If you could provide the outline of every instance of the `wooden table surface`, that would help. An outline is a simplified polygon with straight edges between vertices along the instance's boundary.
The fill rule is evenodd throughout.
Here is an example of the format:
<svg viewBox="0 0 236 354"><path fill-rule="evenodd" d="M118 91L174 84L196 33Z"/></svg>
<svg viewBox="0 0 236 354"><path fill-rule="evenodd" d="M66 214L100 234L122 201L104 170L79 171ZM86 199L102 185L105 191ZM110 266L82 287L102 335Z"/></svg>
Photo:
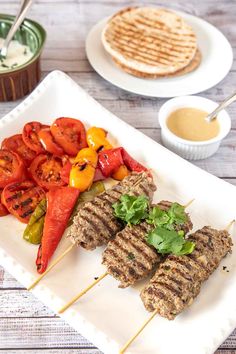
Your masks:
<svg viewBox="0 0 236 354"><path fill-rule="evenodd" d="M29 16L38 21L44 26L48 34L47 42L42 58L43 77L52 70L59 69L66 72L91 95L109 110L155 140L160 142L160 131L157 121L157 113L160 106L166 99L147 98L123 91L106 82L95 73L87 61L85 53L85 39L89 30L97 21L123 7L136 4L136 1L111 0L35 0ZM101 352L41 303L0 266L0 351L7 354L14 353L40 353L55 354L62 353L97 354ZM236 0L196 0L178 1L169 1L168 6L203 18L219 28L227 36L236 53ZM196 162L196 165L225 180L236 185L236 104L227 109L232 118L232 130L228 136L223 142L217 154L209 159ZM216 101L221 101L235 90L236 78L236 64L235 59L232 69L226 78L215 87L207 91L203 95ZM236 330L222 345L216 354L231 354L236 353ZM15 14L19 5L20 0L0 0L0 13ZM20 102L0 103L0 117L2 117ZM165 6L166 1L148 1L142 0L142 3Z"/></svg>

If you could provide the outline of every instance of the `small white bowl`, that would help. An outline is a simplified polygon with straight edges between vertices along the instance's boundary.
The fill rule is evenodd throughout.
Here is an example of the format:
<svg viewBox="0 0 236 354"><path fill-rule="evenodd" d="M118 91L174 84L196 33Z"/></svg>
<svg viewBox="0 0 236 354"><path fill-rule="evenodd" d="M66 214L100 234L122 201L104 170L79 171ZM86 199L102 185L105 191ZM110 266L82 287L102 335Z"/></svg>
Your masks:
<svg viewBox="0 0 236 354"><path fill-rule="evenodd" d="M229 132L231 128L231 121L230 117L227 112L223 110L219 113L217 118L220 126L219 134L214 138L206 141L202 141L198 142L186 140L179 137L172 133L167 126L167 119L172 112L178 109L188 107L200 109L210 113L217 107L217 103L209 99L198 96L181 96L169 100L160 108L159 115L159 121L161 129L161 136L163 144L169 149L184 158L190 160L194 160L203 159L208 157L214 154L218 149L222 140L226 137Z"/></svg>

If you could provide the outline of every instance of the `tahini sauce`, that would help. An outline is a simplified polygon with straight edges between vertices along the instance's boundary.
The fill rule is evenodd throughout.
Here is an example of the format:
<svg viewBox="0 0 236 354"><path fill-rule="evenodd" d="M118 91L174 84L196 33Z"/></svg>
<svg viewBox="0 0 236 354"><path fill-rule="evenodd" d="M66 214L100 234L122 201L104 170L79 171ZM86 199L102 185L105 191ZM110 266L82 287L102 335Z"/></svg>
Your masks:
<svg viewBox="0 0 236 354"><path fill-rule="evenodd" d="M32 58L33 54L30 50L29 46L24 45L19 42L15 40L12 40L9 45L8 49L7 56L5 59L1 59L0 62L0 72L6 71L14 69L23 64L27 62ZM4 40L3 38L0 38L0 48L3 46Z"/></svg>
<svg viewBox="0 0 236 354"><path fill-rule="evenodd" d="M209 123L205 119L208 113L202 110L194 108L186 107L187 108L182 108L175 111L171 113L167 119L167 126L171 132L177 136L186 140L193 141L205 141L211 139L215 137L219 134L220 128L217 118Z"/></svg>

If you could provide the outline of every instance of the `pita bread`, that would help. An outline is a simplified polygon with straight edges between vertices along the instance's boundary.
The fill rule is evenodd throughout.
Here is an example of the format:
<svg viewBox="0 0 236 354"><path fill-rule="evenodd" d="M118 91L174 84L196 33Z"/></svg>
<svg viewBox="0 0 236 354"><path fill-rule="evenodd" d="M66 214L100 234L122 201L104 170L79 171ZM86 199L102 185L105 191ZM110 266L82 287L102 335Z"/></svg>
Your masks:
<svg viewBox="0 0 236 354"><path fill-rule="evenodd" d="M197 44L196 37L192 29L180 16L173 12L165 9L152 8L146 7L138 7L134 8L127 8L114 15L108 22L103 31L102 36L102 42L105 49L112 57L116 64L120 67L134 75L139 74L136 76L155 78L161 76L167 76L178 72L188 66L192 61L195 56L197 49Z"/></svg>

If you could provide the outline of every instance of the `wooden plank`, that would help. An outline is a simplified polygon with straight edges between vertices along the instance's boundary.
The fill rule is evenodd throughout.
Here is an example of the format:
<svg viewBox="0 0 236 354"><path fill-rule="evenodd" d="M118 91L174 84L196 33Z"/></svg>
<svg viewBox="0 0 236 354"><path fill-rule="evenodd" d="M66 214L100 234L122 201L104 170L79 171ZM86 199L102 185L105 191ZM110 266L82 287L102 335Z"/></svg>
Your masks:
<svg viewBox="0 0 236 354"><path fill-rule="evenodd" d="M0 322L0 349L15 348L58 348L62 347L67 348L78 348L82 347L87 349L95 347L91 344L68 325L60 318L2 318ZM222 344L221 349L225 349L236 348L236 331ZM22 329L24 329L24 334L22 337Z"/></svg>
<svg viewBox="0 0 236 354"><path fill-rule="evenodd" d="M5 318L0 321L0 349L15 348L58 348L62 347L67 348L86 348L89 352L90 348L95 349L94 345L90 344L87 340L74 330L60 318ZM22 335L22 329L24 329L24 335Z"/></svg>

